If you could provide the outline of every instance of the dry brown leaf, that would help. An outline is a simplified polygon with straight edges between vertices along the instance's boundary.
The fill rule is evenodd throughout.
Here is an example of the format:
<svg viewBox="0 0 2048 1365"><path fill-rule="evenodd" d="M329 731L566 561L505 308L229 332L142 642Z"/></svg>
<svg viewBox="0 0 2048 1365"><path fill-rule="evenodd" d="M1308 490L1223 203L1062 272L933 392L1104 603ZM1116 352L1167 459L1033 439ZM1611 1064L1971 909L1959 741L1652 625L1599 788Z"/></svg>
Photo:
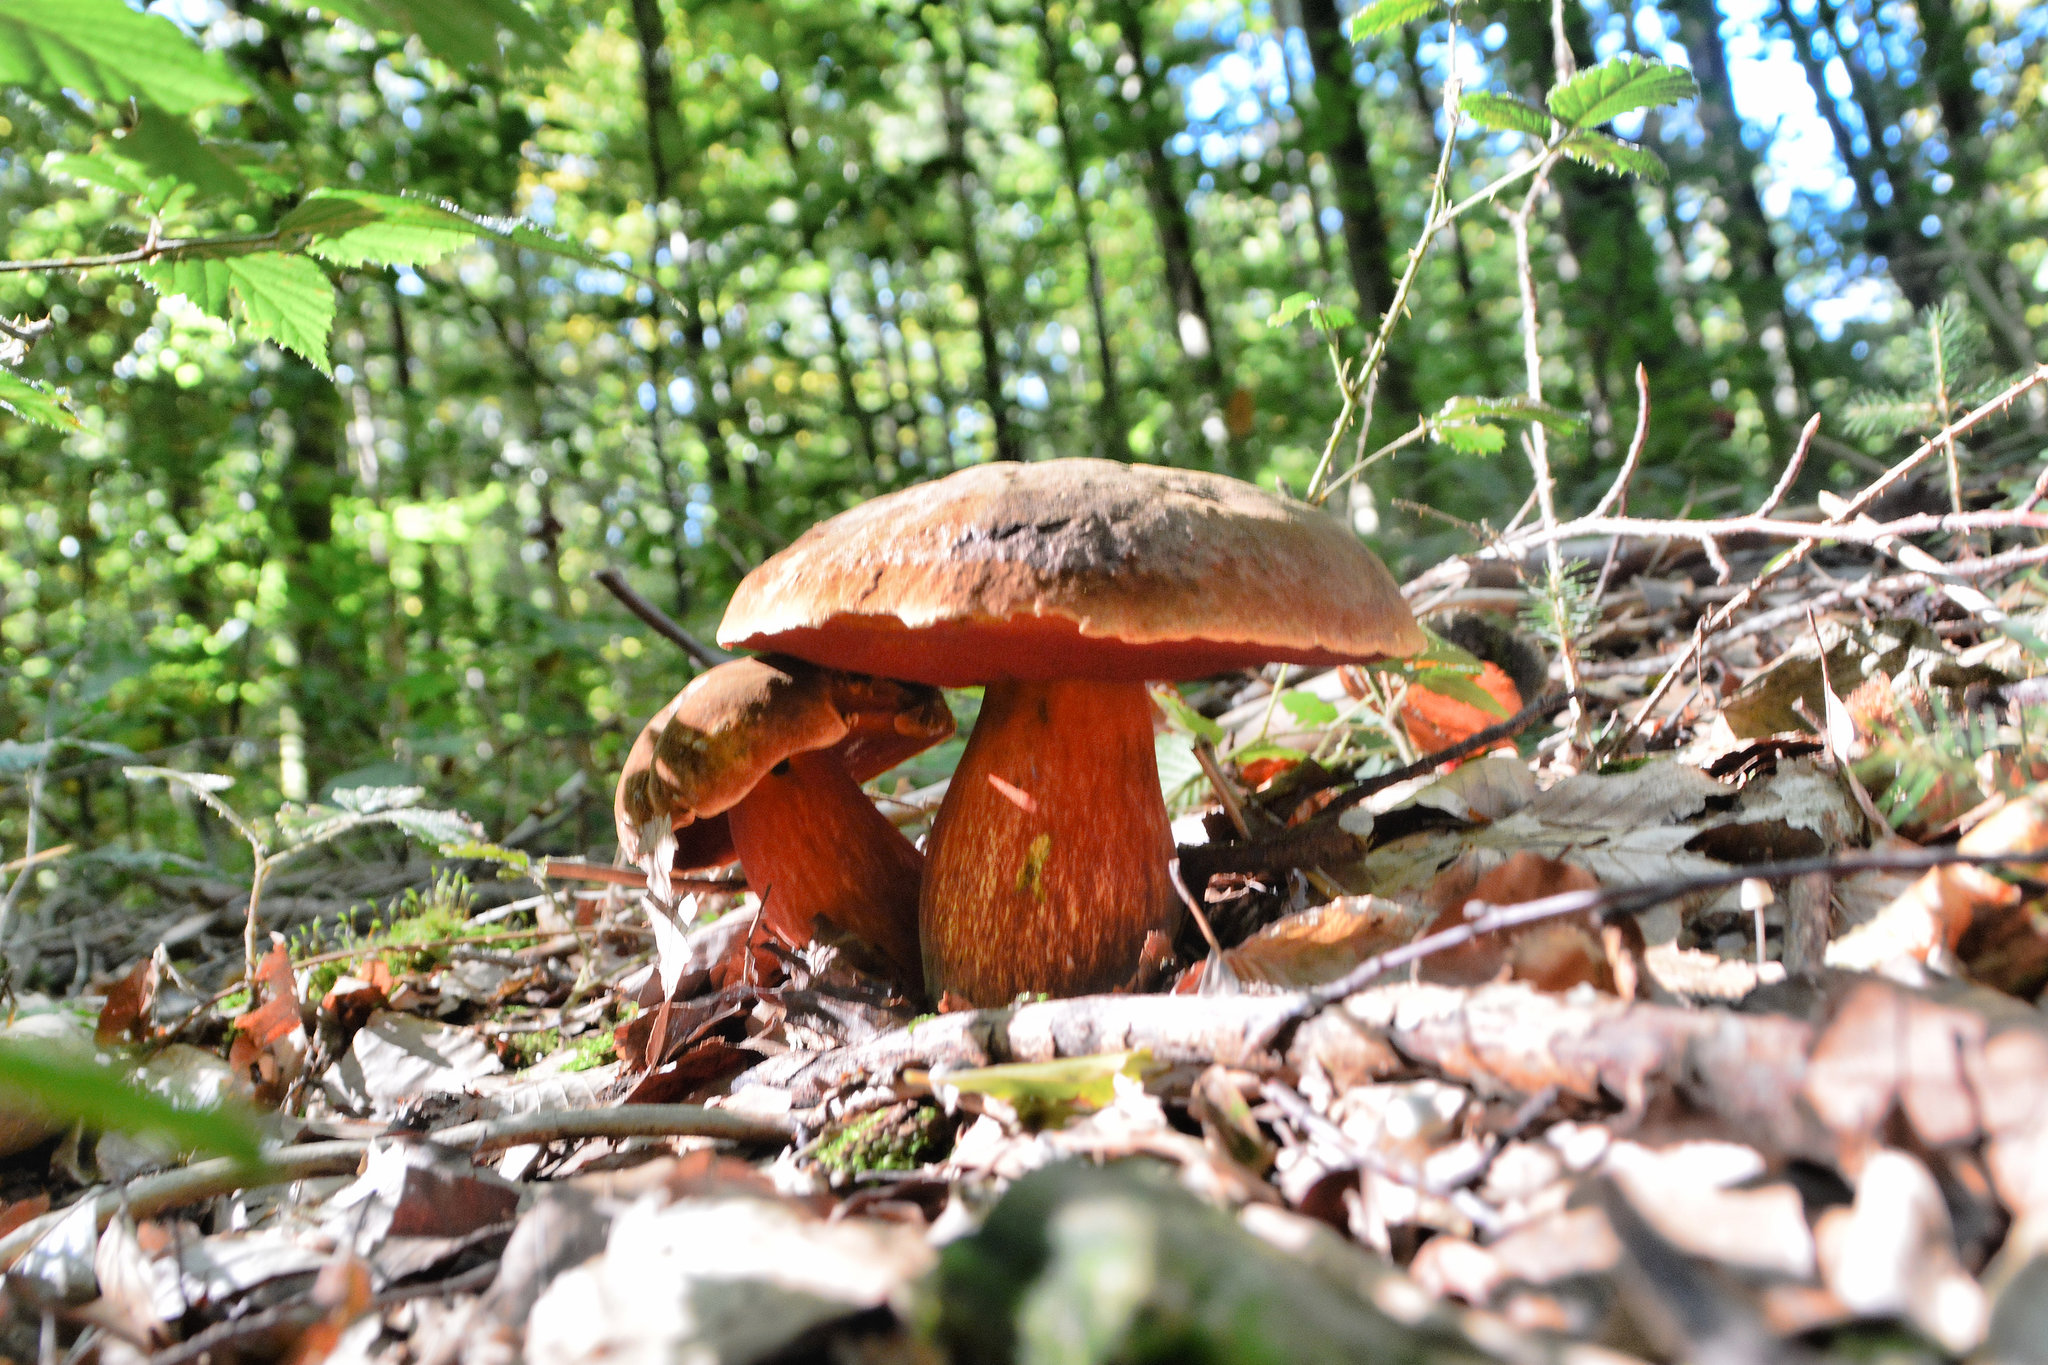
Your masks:
<svg viewBox="0 0 2048 1365"><path fill-rule="evenodd" d="M254 987L261 1001L234 1020L235 1036L228 1055L231 1068L252 1082L258 1103L277 1104L303 1065L307 1045L292 968L282 938L273 934L273 947L258 965Z"/></svg>
<svg viewBox="0 0 2048 1365"><path fill-rule="evenodd" d="M1333 981L1369 957L1411 941L1429 919L1427 910L1372 896L1344 897L1280 919L1224 954L1224 960L1241 984L1288 990ZM1175 993L1192 993L1198 990L1207 963L1198 963L1176 983Z"/></svg>
<svg viewBox="0 0 2048 1365"><path fill-rule="evenodd" d="M372 1280L369 1266L357 1256L343 1255L323 1266L315 1280L312 1292L313 1301L326 1310L323 1316L303 1331L285 1358L285 1365L320 1365L334 1350L346 1329L369 1309L372 1298Z"/></svg>
<svg viewBox="0 0 2048 1365"><path fill-rule="evenodd" d="M160 974L156 957L149 956L140 961L124 976L109 986L98 1020L95 1032L96 1041L104 1045L125 1036L146 1042L149 1029L149 1022Z"/></svg>
<svg viewBox="0 0 2048 1365"><path fill-rule="evenodd" d="M1472 986L1504 976L1530 982L1544 990L1561 991L1584 982L1609 993L1615 992L1615 974L1606 954L1597 917L1589 913L1496 932L1431 956L1420 967L1425 980ZM1424 932L1439 933L1466 923L1466 902L1478 900L1490 905L1517 904L1568 891L1597 889L1599 882L1585 869L1527 852L1519 852L1480 876L1470 860L1462 860L1441 874L1422 899L1439 913Z"/></svg>
<svg viewBox="0 0 2048 1365"><path fill-rule="evenodd" d="M1957 1261L1948 1212L1938 1185L1922 1163L1904 1152L1886 1149L1873 1153L1863 1165L1853 1206L1826 1210L1815 1226L1815 1239L1826 1286L1849 1309L1869 1317L1904 1316L1953 1353L1964 1354L1981 1340L1989 1319L1984 1291Z"/></svg>

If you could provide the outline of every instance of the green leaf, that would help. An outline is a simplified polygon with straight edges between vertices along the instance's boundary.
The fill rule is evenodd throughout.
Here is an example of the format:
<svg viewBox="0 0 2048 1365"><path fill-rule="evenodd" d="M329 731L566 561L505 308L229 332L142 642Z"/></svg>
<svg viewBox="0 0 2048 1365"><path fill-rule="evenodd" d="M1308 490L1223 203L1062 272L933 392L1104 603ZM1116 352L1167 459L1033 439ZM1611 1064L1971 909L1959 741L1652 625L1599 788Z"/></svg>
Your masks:
<svg viewBox="0 0 2048 1365"><path fill-rule="evenodd" d="M461 812L444 810L409 809L387 812L382 818L412 837L438 850L454 845L474 842L483 835L482 827Z"/></svg>
<svg viewBox="0 0 2048 1365"><path fill-rule="evenodd" d="M1220 743L1224 737L1224 730L1215 720L1204 716L1190 707L1175 689L1169 686L1153 688L1152 696L1166 716L1170 725L1181 732L1206 740L1213 744Z"/></svg>
<svg viewBox="0 0 2048 1365"><path fill-rule="evenodd" d="M68 89L95 101L118 104L135 97L176 115L219 103L240 103L254 94L216 55L204 51L167 18L137 11L123 0L0 0L0 85L26 86L48 96Z"/></svg>
<svg viewBox="0 0 2048 1365"><path fill-rule="evenodd" d="M1501 703L1474 680L1472 676L1461 670L1445 668L1430 668L1416 672L1411 686L1475 707L1485 714L1504 719L1509 714Z"/></svg>
<svg viewBox="0 0 2048 1365"><path fill-rule="evenodd" d="M1523 133L1541 140L1550 137L1553 121L1545 112L1514 97L1482 91L1472 91L1461 94L1458 104L1461 114L1482 126L1502 131Z"/></svg>
<svg viewBox="0 0 2048 1365"><path fill-rule="evenodd" d="M1229 756L1232 763L1240 766L1264 759L1283 759L1295 762L1306 761L1309 757L1308 753L1293 747L1274 743L1264 742L1249 745L1234 751Z"/></svg>
<svg viewBox="0 0 2048 1365"><path fill-rule="evenodd" d="M1357 316L1354 310L1344 304L1320 304L1318 310L1320 312L1322 325L1334 331L1350 326L1356 322Z"/></svg>
<svg viewBox="0 0 2048 1365"><path fill-rule="evenodd" d="M1432 428L1432 437L1461 454L1480 456L1489 456L1500 453L1505 447L1506 433L1501 427L1482 422L1441 425Z"/></svg>
<svg viewBox="0 0 2048 1365"><path fill-rule="evenodd" d="M0 1112L29 1112L64 1123L81 1123L95 1130L162 1136L183 1149L194 1149L220 1154L253 1164L260 1160L259 1138L250 1117L226 1108L185 1108L128 1083L122 1071L70 1050L0 1041Z"/></svg>
<svg viewBox="0 0 2048 1365"><path fill-rule="evenodd" d="M1350 21L1350 38L1354 43L1399 29L1409 22L1429 16L1442 8L1438 0L1374 0L1354 14Z"/></svg>
<svg viewBox="0 0 2048 1365"><path fill-rule="evenodd" d="M1493 398L1461 395L1447 399L1433 419L1436 423L1445 425L1479 421L1538 421L1552 430L1569 433L1583 426L1583 419L1578 415L1520 396Z"/></svg>
<svg viewBox="0 0 2048 1365"><path fill-rule="evenodd" d="M137 162L149 177L171 176L192 187L203 196L228 198L247 195L250 185L232 164L199 139L187 121L148 105L141 105L137 122L109 149L116 155Z"/></svg>
<svg viewBox="0 0 2048 1365"><path fill-rule="evenodd" d="M1550 91L1545 101L1554 116L1574 128L1593 128L1636 110L1680 102L1697 96L1697 87L1689 70L1630 54L1622 54L1580 72Z"/></svg>
<svg viewBox="0 0 2048 1365"><path fill-rule="evenodd" d="M1306 291L1294 293L1285 298L1266 320L1267 326L1276 328L1291 324L1318 301L1315 295Z"/></svg>
<svg viewBox="0 0 2048 1365"><path fill-rule="evenodd" d="M485 841L474 839L443 844L437 851L446 858L471 859L491 862L507 867L523 875L530 875L534 870L534 859L524 851Z"/></svg>
<svg viewBox="0 0 2048 1365"><path fill-rule="evenodd" d="M1007 1101L1028 1124L1057 1123L1078 1110L1103 1108L1115 1100L1115 1078L1119 1075L1141 1080L1153 1062L1149 1050L1136 1050L1033 1063L1014 1063L944 1072L934 1077L934 1083L965 1092L989 1095Z"/></svg>
<svg viewBox="0 0 2048 1365"><path fill-rule="evenodd" d="M224 320L228 318L231 280L225 260L217 258L198 258L186 257L137 267L136 274L162 297L181 296L202 312Z"/></svg>
<svg viewBox="0 0 2048 1365"><path fill-rule="evenodd" d="M1618 175L1631 175L1659 183L1666 177L1666 168L1660 156L1644 147L1597 132L1577 131L1568 138L1561 148L1566 155L1586 165Z"/></svg>
<svg viewBox="0 0 2048 1365"><path fill-rule="evenodd" d="M316 262L296 253L267 251L218 257L187 256L136 268L136 274L163 296L180 295L211 316L229 318L228 303L232 295L242 325L250 335L271 340L307 359L324 373L328 372L327 339L335 310L334 288Z"/></svg>
<svg viewBox="0 0 2048 1365"><path fill-rule="evenodd" d="M1337 721L1339 714L1338 708L1330 702L1312 693L1298 690L1289 690L1279 694L1279 703L1301 724L1312 726L1327 725Z"/></svg>
<svg viewBox="0 0 2048 1365"><path fill-rule="evenodd" d="M248 334L267 339L300 355L324 373L330 373L326 345L336 308L333 286L319 266L303 255L269 252L228 258L224 263L240 307L242 324Z"/></svg>
<svg viewBox="0 0 2048 1365"><path fill-rule="evenodd" d="M338 265L424 265L481 237L485 237L606 269L618 269L616 262L519 220L493 219L471 214L453 205L422 197L389 195L363 191L324 189L313 192L277 225L281 238L300 238L308 250Z"/></svg>
<svg viewBox="0 0 2048 1365"><path fill-rule="evenodd" d="M424 795L424 788L417 786L401 786L389 787L370 786L362 787L335 788L330 795L335 806L345 811L365 815L410 807Z"/></svg>
<svg viewBox="0 0 2048 1365"><path fill-rule="evenodd" d="M55 393L42 384L23 378L7 367L0 365L0 405L25 420L59 429L78 428L82 425Z"/></svg>
<svg viewBox="0 0 2048 1365"><path fill-rule="evenodd" d="M551 57L560 53L556 36L516 0L319 0L318 8L372 30L416 34L429 52L455 65L496 66L502 63L499 36L501 28L539 47Z"/></svg>

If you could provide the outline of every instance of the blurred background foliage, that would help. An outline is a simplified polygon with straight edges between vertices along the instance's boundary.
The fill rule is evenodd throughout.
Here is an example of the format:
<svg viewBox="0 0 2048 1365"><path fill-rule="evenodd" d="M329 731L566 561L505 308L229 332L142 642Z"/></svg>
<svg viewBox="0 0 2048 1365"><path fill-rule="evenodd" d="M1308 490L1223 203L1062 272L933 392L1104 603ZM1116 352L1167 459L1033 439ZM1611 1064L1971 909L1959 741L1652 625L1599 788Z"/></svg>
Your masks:
<svg viewBox="0 0 2048 1365"><path fill-rule="evenodd" d="M417 781L502 834L580 770L589 795L545 827L551 848L608 852L610 778L635 730L689 670L591 581L607 565L706 636L737 577L816 518L980 459L1094 454L1205 467L1302 489L1339 404L1310 318L1268 326L1281 299L1304 289L1374 320L1427 211L1451 36L1442 12L1352 43L1339 0L625 0L159 1L137 63L79 67L22 57L43 0L0 0L0 216L10 263L114 256L116 265L0 272L1 361L69 402L76 428L0 419L0 859L22 847L30 788L40 789L43 835L131 866L147 849L233 867L238 844L197 805L123 783L124 762L229 772L244 811L355 785ZM1662 184L1564 167L1536 244L1547 400L1589 419L1552 448L1568 508L1588 504L1617 465L1635 415L1632 371L1647 366L1655 413L1636 510L1729 510L1767 486L1807 411L1834 413L1806 488L1860 478L1915 423L1866 419L1873 389L1913 394L1926 309L1970 328L1983 374L2006 373L2048 355L2048 8L2007 0L1571 0L1561 13L1581 64L1631 51L1692 68L1699 98L1617 123L1670 165ZM1523 383L1511 237L1498 212L1481 208L1435 242L1392 352L1376 423L1384 439L1457 394L1515 395ZM1525 462L1418 445L1374 469L1348 508L1401 573L1471 545L1409 504L1501 520L1527 495ZM1549 7L1522 0L1462 6L1456 64L1469 86L1540 100L1553 75ZM492 220L521 218L555 240L463 220L351 219L319 238L317 192L423 196ZM1451 192L1469 194L1528 154L1523 138L1461 126ZM133 259L166 240L230 240L240 274L177 278Z"/></svg>

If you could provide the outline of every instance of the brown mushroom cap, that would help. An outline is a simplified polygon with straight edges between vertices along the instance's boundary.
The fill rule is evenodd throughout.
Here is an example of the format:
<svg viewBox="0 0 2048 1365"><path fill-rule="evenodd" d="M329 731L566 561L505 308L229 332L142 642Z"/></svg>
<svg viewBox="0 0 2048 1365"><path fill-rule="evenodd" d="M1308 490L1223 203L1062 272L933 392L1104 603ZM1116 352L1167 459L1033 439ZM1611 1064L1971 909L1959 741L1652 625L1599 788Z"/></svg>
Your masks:
<svg viewBox="0 0 2048 1365"><path fill-rule="evenodd" d="M1424 639L1385 566L1342 525L1318 509L1218 474L1089 459L983 465L879 498L819 524L747 576L735 592L718 634L721 644L789 653L832 667L951 686L1011 679L1093 678L1130 681L1197 676L1265 662L1331 664L1405 655L1421 650Z"/></svg>
<svg viewBox="0 0 2048 1365"><path fill-rule="evenodd" d="M679 871L718 865L735 856L725 812L745 797L775 765L796 754L830 748L856 783L868 780L953 734L954 720L935 688L819 669L794 660L740 659L717 666L696 678L646 724L629 754L615 794L615 820L627 856L638 862L664 818L676 832L677 850L672 866Z"/></svg>

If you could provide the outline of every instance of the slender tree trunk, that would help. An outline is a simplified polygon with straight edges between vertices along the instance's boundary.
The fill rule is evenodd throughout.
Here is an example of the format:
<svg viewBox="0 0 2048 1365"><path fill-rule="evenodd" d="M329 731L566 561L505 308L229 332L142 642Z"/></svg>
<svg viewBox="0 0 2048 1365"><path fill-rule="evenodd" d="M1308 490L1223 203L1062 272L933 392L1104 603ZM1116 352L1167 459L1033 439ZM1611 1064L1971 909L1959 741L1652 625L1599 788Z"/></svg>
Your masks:
<svg viewBox="0 0 2048 1365"><path fill-rule="evenodd" d="M1776 385L1776 364L1763 342L1763 333L1774 325L1782 337L1782 354L1797 396L1807 393L1812 367L1797 332L1796 319L1786 300L1770 223L1756 188L1761 159L1744 141L1720 30L1721 15L1712 0L1673 0L1681 37L1700 91L1693 111L1706 135L1699 162L1707 180L1718 188L1729 209L1719 226L1728 241L1733 289L1742 308L1748 340L1752 385L1768 419L1778 419L1771 391Z"/></svg>
<svg viewBox="0 0 2048 1365"><path fill-rule="evenodd" d="M975 307L975 322L981 357L980 398L991 414L996 460L1022 461L1024 452L1002 384L1002 363L989 282L974 214L974 194L978 179L968 143L969 122L964 89L966 75L931 26L926 10L917 10L917 24L934 49L934 70L939 84L947 151L948 181L957 205L963 270Z"/></svg>
<svg viewBox="0 0 2048 1365"><path fill-rule="evenodd" d="M631 6L640 59L646 143L650 170L650 215L654 224L648 271L658 275L662 250L676 241L678 234L671 231L673 174L672 155L679 151L681 141L666 30L657 0L632 0ZM649 443L671 519L671 547L676 615L686 617L693 602L692 577L688 569L687 492L668 455L665 429L668 415L667 352L659 297L651 306L652 339L646 358L654 399L649 415ZM688 375L694 392L694 410L706 449L707 470L722 463L717 424L709 412L710 393L701 368ZM686 272L688 264L679 260L673 263Z"/></svg>
<svg viewBox="0 0 2048 1365"><path fill-rule="evenodd" d="M1042 5L1033 9L1041 50L1043 77L1052 96L1064 175L1074 205L1077 233L1083 250L1097 352L1100 388L1095 449L1105 457L1129 459L1128 430L1123 419L1117 370L1110 337L1102 269L1093 238L1090 207L1084 193L1081 162L1070 125L1062 78L1063 35L1056 33L1047 6Z"/></svg>
<svg viewBox="0 0 2048 1365"><path fill-rule="evenodd" d="M1875 110L1876 97L1859 54L1837 45L1834 6L1824 3L1818 5L1815 25L1806 24L1794 13L1789 0L1777 0L1776 16L1789 31L1795 56L1814 95L1817 108L1846 167L1867 225L1863 234L1871 247L1888 260L1891 275L1915 311L1932 306L1939 297L1938 283L1925 249L1904 224L1900 211L1908 183L1883 155L1882 135L1885 124ZM1871 133L1869 154L1858 153L1855 138L1827 86L1827 63L1832 58L1839 58L1850 76L1852 92L1866 121ZM1883 170L1892 193L1888 204L1880 199L1876 176ZM1827 31L1831 50L1823 54L1816 41L1817 30Z"/></svg>
<svg viewBox="0 0 2048 1365"><path fill-rule="evenodd" d="M1308 139L1322 151L1335 190L1347 260L1362 320L1370 333L1391 304L1394 288L1391 266L1392 250L1360 105L1361 94L1354 80L1353 48L1334 0L1299 0L1300 22L1314 70L1314 106L1307 120ZM1412 380L1401 353L1389 353L1383 362L1381 390L1392 413L1405 414L1416 409Z"/></svg>

